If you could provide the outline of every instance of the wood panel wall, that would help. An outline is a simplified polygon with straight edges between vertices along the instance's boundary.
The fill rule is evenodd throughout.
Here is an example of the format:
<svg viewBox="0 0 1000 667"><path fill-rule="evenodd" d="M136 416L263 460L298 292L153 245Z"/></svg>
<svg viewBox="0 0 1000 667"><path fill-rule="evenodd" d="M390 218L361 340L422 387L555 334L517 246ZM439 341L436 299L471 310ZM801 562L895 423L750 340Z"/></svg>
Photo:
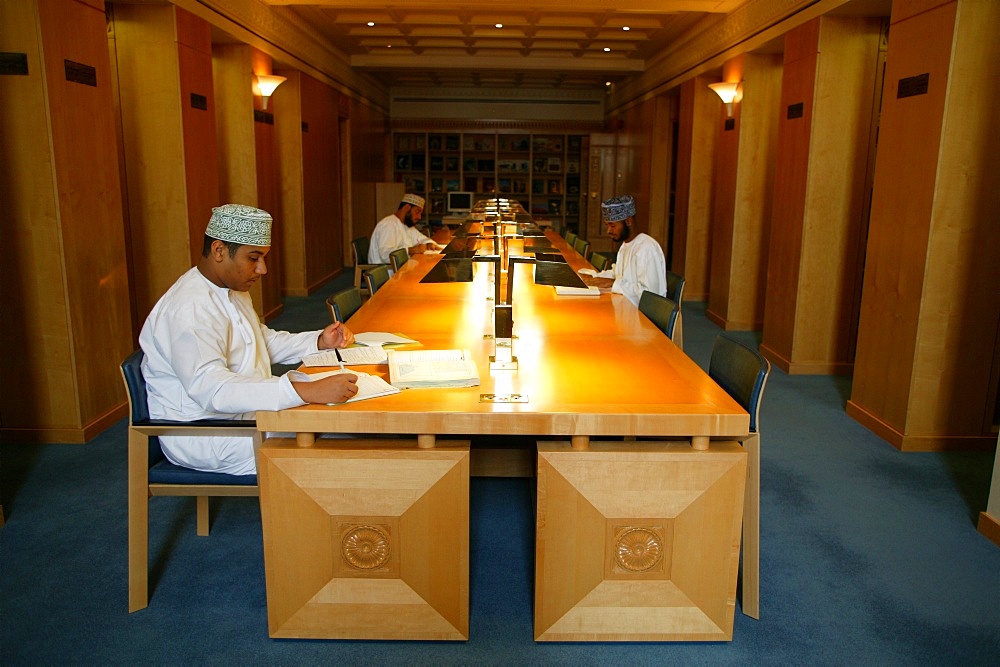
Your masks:
<svg viewBox="0 0 1000 667"><path fill-rule="evenodd" d="M696 77L681 84L679 95L675 221L673 239L672 270L685 278L684 298L691 301L705 301L708 297L710 245L710 230L713 207L712 187L717 134L717 124L722 103L718 96L707 86L715 80L707 77Z"/></svg>
<svg viewBox="0 0 1000 667"><path fill-rule="evenodd" d="M996 73L1000 50L995 26L1000 25L1000 3L975 1L896 0L893 5L854 377L847 413L902 450L992 448L997 443L991 428L995 410L1000 352L1000 241L996 221L1000 159L996 107L1000 86Z"/></svg>
<svg viewBox="0 0 1000 667"><path fill-rule="evenodd" d="M852 366L863 260L862 252L866 230L869 157L874 140L873 111L876 104L881 20L821 17L786 34L770 239L762 353L786 373L850 373Z"/></svg>
<svg viewBox="0 0 1000 667"><path fill-rule="evenodd" d="M713 322L727 330L754 330L762 328L766 287L767 251L770 224L777 130L777 117L780 100L781 57L770 54L745 54L725 63L723 81L743 81L743 100L734 105L734 128L723 131L725 111L718 121L721 134L717 145L715 177L710 286L707 315Z"/></svg>
<svg viewBox="0 0 1000 667"><path fill-rule="evenodd" d="M84 442L125 415L125 396L117 366L132 349L124 227L112 97L113 89L103 2L39 0L0 3L0 52L24 54L28 73L0 77L0 139L5 166L0 172L0 201L4 202L3 226L5 258L0 274L4 314L0 334L7 379L0 394L0 439L6 442ZM67 80L67 60L84 68L84 82Z"/></svg>

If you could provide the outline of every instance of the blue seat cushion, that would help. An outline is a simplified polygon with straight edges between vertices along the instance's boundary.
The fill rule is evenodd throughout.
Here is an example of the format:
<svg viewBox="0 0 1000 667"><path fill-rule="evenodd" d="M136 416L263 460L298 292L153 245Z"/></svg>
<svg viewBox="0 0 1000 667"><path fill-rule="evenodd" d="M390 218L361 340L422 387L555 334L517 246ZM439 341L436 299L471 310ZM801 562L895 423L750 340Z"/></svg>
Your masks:
<svg viewBox="0 0 1000 667"><path fill-rule="evenodd" d="M149 468L148 481L152 484L181 484L190 485L194 484L213 485L235 485L252 486L257 484L257 475L235 475L220 473L199 471L175 465L164 458Z"/></svg>

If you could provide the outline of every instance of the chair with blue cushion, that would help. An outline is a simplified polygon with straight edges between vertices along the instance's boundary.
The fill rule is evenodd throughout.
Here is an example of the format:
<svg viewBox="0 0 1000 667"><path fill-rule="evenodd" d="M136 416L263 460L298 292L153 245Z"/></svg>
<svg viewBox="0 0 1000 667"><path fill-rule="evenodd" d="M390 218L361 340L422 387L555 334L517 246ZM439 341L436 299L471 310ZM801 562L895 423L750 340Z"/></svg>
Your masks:
<svg viewBox="0 0 1000 667"><path fill-rule="evenodd" d="M327 304L330 310L333 321L338 322L346 322L363 304L363 299L359 289L352 286L338 292L327 298Z"/></svg>
<svg viewBox="0 0 1000 667"><path fill-rule="evenodd" d="M386 283L390 277L388 265L376 265L367 271L365 278L367 283L369 294L374 295L380 287Z"/></svg>
<svg viewBox="0 0 1000 667"><path fill-rule="evenodd" d="M683 350L682 306L683 291L685 283L685 279L680 275L668 270L666 273L666 296L677 304L677 315L672 338L673 342Z"/></svg>
<svg viewBox="0 0 1000 667"><path fill-rule="evenodd" d="M367 287L364 278L369 270L380 265L368 263L370 241L367 236L352 239L352 251L355 263L354 270L354 286L364 291Z"/></svg>
<svg viewBox="0 0 1000 667"><path fill-rule="evenodd" d="M747 453L747 478L744 499L742 585L741 607L746 615L759 619L759 592L760 454L759 409L766 381L770 371L770 363L754 349L724 334L720 334L714 343L709 366L709 375L718 384L750 414L749 435L741 442Z"/></svg>
<svg viewBox="0 0 1000 667"><path fill-rule="evenodd" d="M209 496L258 496L257 475L240 476L197 471L174 465L167 460L161 451L158 435L251 436L256 434L256 422L251 420L204 420L185 422L149 419L146 385L141 366L144 353L140 349L129 355L120 366L128 394L130 413L128 436L128 545L129 613L148 606L149 588L149 499L153 496L195 496L197 512L197 535L206 537L209 532Z"/></svg>
<svg viewBox="0 0 1000 667"><path fill-rule="evenodd" d="M672 300L644 289L640 297L638 309L648 318L666 335L673 340L678 311L677 304Z"/></svg>

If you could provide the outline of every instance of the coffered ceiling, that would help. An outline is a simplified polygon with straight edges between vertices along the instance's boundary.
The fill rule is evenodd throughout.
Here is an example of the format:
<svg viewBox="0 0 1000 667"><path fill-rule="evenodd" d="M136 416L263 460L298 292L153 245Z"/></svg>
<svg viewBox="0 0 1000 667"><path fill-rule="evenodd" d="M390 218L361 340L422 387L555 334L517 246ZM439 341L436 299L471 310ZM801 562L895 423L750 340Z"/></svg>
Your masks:
<svg viewBox="0 0 1000 667"><path fill-rule="evenodd" d="M689 33L744 4L745 0L513 0L500 3L442 2L410 0L262 0L267 5L346 55L352 69L364 71L390 88L465 88L472 87L581 90L593 90L643 72L649 59Z"/></svg>

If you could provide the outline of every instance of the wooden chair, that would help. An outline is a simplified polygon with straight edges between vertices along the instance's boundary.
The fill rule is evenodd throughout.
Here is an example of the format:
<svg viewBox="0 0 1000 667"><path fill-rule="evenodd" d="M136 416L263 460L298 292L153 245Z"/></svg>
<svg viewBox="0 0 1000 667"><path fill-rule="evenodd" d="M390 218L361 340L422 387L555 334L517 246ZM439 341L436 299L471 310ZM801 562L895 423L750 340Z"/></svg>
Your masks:
<svg viewBox="0 0 1000 667"><path fill-rule="evenodd" d="M647 317L666 335L673 340L678 311L677 304L672 300L644 289L640 297L638 308Z"/></svg>
<svg viewBox="0 0 1000 667"><path fill-rule="evenodd" d="M572 247L574 246L577 239L577 234L568 230L567 231L565 237L566 242Z"/></svg>
<svg viewBox="0 0 1000 667"><path fill-rule="evenodd" d="M670 271L666 272L666 296L677 304L678 311L672 341L683 350L682 306L682 301L685 279L680 275Z"/></svg>
<svg viewBox="0 0 1000 667"><path fill-rule="evenodd" d="M590 261L597 271L603 271L611 267L611 259L600 252L593 252L590 257Z"/></svg>
<svg viewBox="0 0 1000 667"><path fill-rule="evenodd" d="M402 266L406 264L409 259L409 253L407 248L401 248L390 252L390 259L392 266L393 272L398 272Z"/></svg>
<svg viewBox="0 0 1000 667"><path fill-rule="evenodd" d="M370 245L369 237L365 236L356 238L352 240L352 250L354 257L354 286L364 291L368 288L363 280L364 275L372 268L380 265L368 263L368 257Z"/></svg>
<svg viewBox="0 0 1000 667"><path fill-rule="evenodd" d="M362 296L359 289L352 286L338 292L327 299L327 304L330 310L333 320L337 322L345 322L362 306L363 302Z"/></svg>
<svg viewBox="0 0 1000 667"><path fill-rule="evenodd" d="M574 242L573 246L577 253L578 253L586 259L590 244L588 240L578 237Z"/></svg>
<svg viewBox="0 0 1000 667"><path fill-rule="evenodd" d="M760 456L759 413L761 400L771 364L754 349L721 333L715 340L710 360L709 375L750 414L750 432L742 443L747 452L748 458L744 505L743 534L742 592L741 601L743 613L759 620L759 590Z"/></svg>
<svg viewBox="0 0 1000 667"><path fill-rule="evenodd" d="M139 350L132 353L120 366L127 391L130 407L130 419L128 433L128 551L129 613L148 606L149 588L149 514L148 509L150 496L194 496L196 500L198 536L207 536L209 532L209 496L258 496L257 475L238 476L220 473L201 472L174 465L165 458L160 448L158 435L251 436L256 435L256 423L251 420L205 420L182 422L149 419L146 386L141 366L144 353Z"/></svg>
<svg viewBox="0 0 1000 667"><path fill-rule="evenodd" d="M376 265L367 271L365 277L368 291L370 295L374 295L379 288L388 281L390 277L388 265Z"/></svg>

